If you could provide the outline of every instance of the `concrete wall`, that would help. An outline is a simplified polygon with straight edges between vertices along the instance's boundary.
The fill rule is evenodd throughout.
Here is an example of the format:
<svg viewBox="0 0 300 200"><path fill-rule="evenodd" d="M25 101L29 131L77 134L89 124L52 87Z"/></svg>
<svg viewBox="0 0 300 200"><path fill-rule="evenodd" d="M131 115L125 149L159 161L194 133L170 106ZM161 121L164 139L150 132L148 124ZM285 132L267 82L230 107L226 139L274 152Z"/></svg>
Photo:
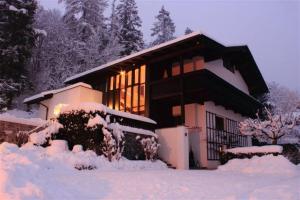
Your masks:
<svg viewBox="0 0 300 200"><path fill-rule="evenodd" d="M35 128L36 126L24 124L11 122L7 121L0 120L0 143L5 142L13 143L17 144L18 143L17 134L21 131L29 131Z"/></svg>
<svg viewBox="0 0 300 200"><path fill-rule="evenodd" d="M188 138L187 129L183 126L179 126L177 127L171 128L157 129L156 132L158 134L159 138L159 142L161 145L158 153L160 158L169 163L178 169L189 169L189 142Z"/></svg>
<svg viewBox="0 0 300 200"><path fill-rule="evenodd" d="M41 104L46 105L48 108L48 119L56 117L54 113L54 110L57 105L62 104L77 104L83 102L91 102L102 103L102 92L95 90L82 86L79 86L54 94L52 98L42 101ZM46 117L46 108L40 104L39 113L40 118L45 119Z"/></svg>
<svg viewBox="0 0 300 200"><path fill-rule="evenodd" d="M223 61L220 59L209 62L206 62L204 67L225 80L234 86L247 94L249 94L249 90L247 85L243 78L238 70L235 70L234 73L230 71L223 66Z"/></svg>

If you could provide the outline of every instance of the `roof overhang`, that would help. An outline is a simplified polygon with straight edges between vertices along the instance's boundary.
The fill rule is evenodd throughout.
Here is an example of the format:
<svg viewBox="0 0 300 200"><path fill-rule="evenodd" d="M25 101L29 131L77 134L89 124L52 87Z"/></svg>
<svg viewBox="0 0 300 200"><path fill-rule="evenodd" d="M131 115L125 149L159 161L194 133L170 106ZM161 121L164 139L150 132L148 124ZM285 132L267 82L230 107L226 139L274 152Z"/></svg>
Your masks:
<svg viewBox="0 0 300 200"><path fill-rule="evenodd" d="M210 47L215 49L217 48L221 49L225 47L224 46L199 32L195 32L161 44L152 47L138 52L122 58L113 61L86 71L67 78L64 83L68 84L86 80L87 78L92 76L100 72L107 71L118 71L127 67L140 63L147 62L164 54L167 54L171 52L184 50L186 48L197 45L202 46Z"/></svg>

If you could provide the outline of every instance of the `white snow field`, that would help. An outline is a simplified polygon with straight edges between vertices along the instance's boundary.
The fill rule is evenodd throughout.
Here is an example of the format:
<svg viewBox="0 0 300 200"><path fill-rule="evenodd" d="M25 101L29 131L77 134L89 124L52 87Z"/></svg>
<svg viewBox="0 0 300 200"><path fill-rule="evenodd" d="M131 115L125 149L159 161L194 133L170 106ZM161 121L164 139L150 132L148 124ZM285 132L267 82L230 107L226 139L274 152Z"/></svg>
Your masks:
<svg viewBox="0 0 300 200"><path fill-rule="evenodd" d="M291 199L300 200L300 167L292 164L282 156L275 157L271 155L244 160L233 160L216 170L174 170L166 168L165 164L159 161L154 162L146 161L130 161L123 159L110 163L105 158L97 156L91 151L83 151L77 144L72 151L67 151L64 141L55 141L48 149L27 144L21 148L9 143L1 143L0 148L0 200L31 199L61 200L68 199L72 200L115 199L185 199L218 199L233 200L238 199L287 200ZM74 168L81 166L92 166L98 168L93 170L78 170Z"/></svg>

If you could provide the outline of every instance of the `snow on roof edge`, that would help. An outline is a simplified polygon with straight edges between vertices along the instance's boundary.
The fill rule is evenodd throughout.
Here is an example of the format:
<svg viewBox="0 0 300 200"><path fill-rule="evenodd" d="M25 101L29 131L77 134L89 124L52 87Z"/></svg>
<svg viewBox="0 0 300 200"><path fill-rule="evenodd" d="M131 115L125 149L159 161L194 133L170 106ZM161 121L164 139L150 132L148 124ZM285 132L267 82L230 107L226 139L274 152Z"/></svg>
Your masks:
<svg viewBox="0 0 300 200"><path fill-rule="evenodd" d="M40 98L45 97L46 95L59 93L60 92L70 89L80 86L87 87L91 89L92 89L92 86L88 84L82 82L78 82L78 83L73 84L66 87L54 90L44 91L38 94L28 97L23 100L23 103L26 103L34 100Z"/></svg>
<svg viewBox="0 0 300 200"><path fill-rule="evenodd" d="M142 50L132 54L118 59L107 63L91 69L78 74L76 74L68 78L63 82L66 83L77 78L87 75L105 68L110 66L121 62L134 57L150 52L158 49L175 43L181 41L198 35L202 35L203 34L199 31L196 31L189 34L181 36L177 38L155 46Z"/></svg>

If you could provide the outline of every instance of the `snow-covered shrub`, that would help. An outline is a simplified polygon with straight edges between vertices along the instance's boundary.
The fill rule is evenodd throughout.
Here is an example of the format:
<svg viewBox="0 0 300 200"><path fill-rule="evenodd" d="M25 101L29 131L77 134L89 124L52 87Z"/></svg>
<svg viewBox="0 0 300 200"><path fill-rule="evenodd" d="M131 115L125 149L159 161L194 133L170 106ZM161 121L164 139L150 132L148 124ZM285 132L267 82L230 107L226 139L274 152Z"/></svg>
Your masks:
<svg viewBox="0 0 300 200"><path fill-rule="evenodd" d="M160 144L158 144L158 137L155 133L155 135L151 137L147 137L142 139L141 140L139 136L138 135L136 139L139 140L143 147L144 152L146 160L150 160L153 161L157 159L158 151L158 147L159 149Z"/></svg>
<svg viewBox="0 0 300 200"><path fill-rule="evenodd" d="M73 110L59 115L58 120L62 125L63 123L63 128L59 132L59 133L54 136L53 139L59 139L66 140L68 143L70 151L74 145L81 145L85 151L87 149L95 151L99 155L103 154L102 153L101 147L104 136L102 130L102 126L107 126L105 120L103 120L105 117L105 113L101 111L95 112L87 112L83 110Z"/></svg>
<svg viewBox="0 0 300 200"><path fill-rule="evenodd" d="M281 115L277 114L272 114L266 107L265 109L266 115L266 119L264 120L261 119L257 113L257 119L250 119L250 118L245 120L239 124L239 128L242 134L247 135L252 135L254 136L261 141L267 142L271 142L273 144L277 144L278 140L285 135L290 134L296 122L296 118L294 115L290 114L285 114Z"/></svg>
<svg viewBox="0 0 300 200"><path fill-rule="evenodd" d="M249 159L255 156L262 157L260 156L270 155L277 156L281 154L283 149L281 146L277 145L268 145L264 146L260 146L242 147L238 147L230 149L226 149L225 151L221 151L220 154L220 163L222 164L226 164L229 160L236 159L243 159L247 158Z"/></svg>
<svg viewBox="0 0 300 200"><path fill-rule="evenodd" d="M59 131L59 130L63 128L63 125L61 124L57 121L49 121L46 126L47 127L41 130L42 131L35 132L31 134L30 133L29 140L30 142L37 145L44 145L49 142L49 140L53 138Z"/></svg>

